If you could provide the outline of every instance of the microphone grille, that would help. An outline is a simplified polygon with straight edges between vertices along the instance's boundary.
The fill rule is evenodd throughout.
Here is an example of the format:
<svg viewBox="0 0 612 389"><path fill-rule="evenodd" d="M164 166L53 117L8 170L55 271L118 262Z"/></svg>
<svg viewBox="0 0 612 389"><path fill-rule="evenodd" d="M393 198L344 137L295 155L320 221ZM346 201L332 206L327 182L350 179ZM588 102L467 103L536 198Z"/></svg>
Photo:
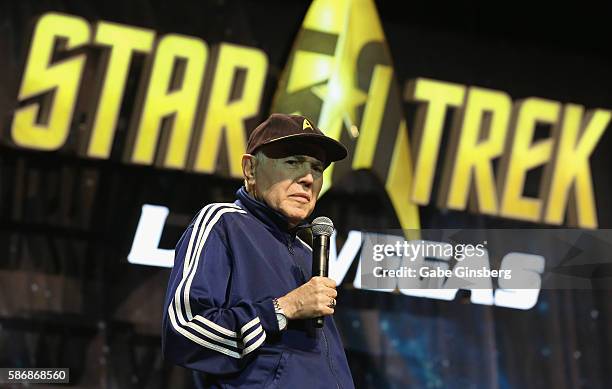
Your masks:
<svg viewBox="0 0 612 389"><path fill-rule="evenodd" d="M312 223L312 232L314 236L322 235L331 236L334 230L333 222L327 217L322 216L314 219Z"/></svg>

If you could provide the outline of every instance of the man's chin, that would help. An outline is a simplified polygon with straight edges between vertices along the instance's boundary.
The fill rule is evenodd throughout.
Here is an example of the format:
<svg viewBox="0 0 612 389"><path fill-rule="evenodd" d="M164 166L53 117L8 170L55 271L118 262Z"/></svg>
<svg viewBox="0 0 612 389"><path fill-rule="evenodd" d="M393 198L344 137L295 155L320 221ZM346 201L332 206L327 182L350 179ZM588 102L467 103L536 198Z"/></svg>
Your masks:
<svg viewBox="0 0 612 389"><path fill-rule="evenodd" d="M297 224L301 222L307 218L309 216L310 212L307 211L302 209L293 209L282 212L287 219L293 224Z"/></svg>

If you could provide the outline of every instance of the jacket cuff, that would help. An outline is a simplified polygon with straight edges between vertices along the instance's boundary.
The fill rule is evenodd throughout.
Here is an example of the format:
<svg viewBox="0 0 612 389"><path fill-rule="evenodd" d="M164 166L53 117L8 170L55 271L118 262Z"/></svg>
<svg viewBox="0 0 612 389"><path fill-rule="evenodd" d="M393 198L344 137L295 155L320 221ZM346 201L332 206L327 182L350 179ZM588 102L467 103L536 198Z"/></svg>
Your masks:
<svg viewBox="0 0 612 389"><path fill-rule="evenodd" d="M273 299L268 299L254 304L259 316L261 324L263 328L268 334L275 333L279 333L279 326L274 307Z"/></svg>

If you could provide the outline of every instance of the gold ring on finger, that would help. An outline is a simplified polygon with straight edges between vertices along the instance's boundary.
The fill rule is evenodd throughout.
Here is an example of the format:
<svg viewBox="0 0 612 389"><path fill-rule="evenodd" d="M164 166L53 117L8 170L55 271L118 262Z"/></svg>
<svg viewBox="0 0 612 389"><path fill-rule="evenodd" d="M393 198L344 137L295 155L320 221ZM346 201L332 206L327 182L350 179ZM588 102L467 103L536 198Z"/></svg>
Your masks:
<svg viewBox="0 0 612 389"><path fill-rule="evenodd" d="M335 308L336 306L336 300L335 298L331 298L331 300L329 306L331 308Z"/></svg>

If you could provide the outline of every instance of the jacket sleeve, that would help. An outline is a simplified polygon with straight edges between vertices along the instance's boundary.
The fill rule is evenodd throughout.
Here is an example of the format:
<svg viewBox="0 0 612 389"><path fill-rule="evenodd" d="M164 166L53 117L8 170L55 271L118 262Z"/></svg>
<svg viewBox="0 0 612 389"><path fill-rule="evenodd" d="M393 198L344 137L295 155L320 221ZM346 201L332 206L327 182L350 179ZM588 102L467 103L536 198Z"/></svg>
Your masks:
<svg viewBox="0 0 612 389"><path fill-rule="evenodd" d="M224 241L224 236L219 221L203 210L183 235L176 247L174 265L170 278L166 294L162 335L162 349L166 359L184 367L212 374L226 374L236 372L245 367L266 338L266 333L279 332L272 299L261 301L250 301L239 296L230 296L232 265L231 254Z"/></svg>

